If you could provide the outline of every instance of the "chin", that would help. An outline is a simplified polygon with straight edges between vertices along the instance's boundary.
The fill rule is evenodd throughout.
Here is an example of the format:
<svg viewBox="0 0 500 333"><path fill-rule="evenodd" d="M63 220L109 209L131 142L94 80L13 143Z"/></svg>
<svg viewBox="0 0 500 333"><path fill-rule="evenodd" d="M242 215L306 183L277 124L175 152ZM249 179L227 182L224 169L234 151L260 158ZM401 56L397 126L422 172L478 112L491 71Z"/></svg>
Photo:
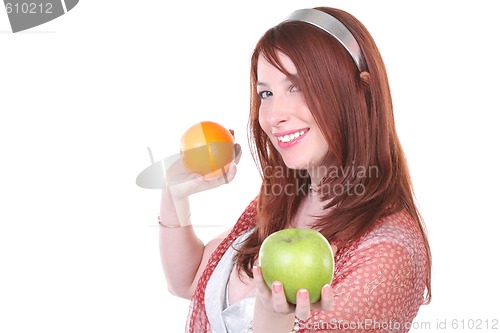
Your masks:
<svg viewBox="0 0 500 333"><path fill-rule="evenodd" d="M295 161L290 161L284 160L285 164L289 169L298 170L307 170L307 163Z"/></svg>

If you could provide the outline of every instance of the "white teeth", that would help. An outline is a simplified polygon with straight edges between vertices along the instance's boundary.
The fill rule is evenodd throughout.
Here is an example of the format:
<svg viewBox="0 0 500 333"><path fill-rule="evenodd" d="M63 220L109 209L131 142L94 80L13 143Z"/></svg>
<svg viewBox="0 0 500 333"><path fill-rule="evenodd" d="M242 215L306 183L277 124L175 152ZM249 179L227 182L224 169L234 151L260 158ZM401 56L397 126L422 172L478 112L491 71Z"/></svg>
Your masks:
<svg viewBox="0 0 500 333"><path fill-rule="evenodd" d="M284 136L279 136L277 137L280 142L286 143L298 138L299 137L303 135L304 135L305 131L301 130L303 131L292 133L293 134L288 134Z"/></svg>

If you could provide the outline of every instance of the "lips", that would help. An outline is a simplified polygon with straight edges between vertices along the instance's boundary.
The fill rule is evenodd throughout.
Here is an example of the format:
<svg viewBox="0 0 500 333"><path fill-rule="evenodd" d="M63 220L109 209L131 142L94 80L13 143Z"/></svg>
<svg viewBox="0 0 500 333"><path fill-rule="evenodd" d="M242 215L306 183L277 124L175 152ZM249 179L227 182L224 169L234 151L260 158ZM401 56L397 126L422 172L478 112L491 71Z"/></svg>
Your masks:
<svg viewBox="0 0 500 333"><path fill-rule="evenodd" d="M289 148L293 146L298 143L305 137L309 130L308 128L304 128L304 129L295 130L276 133L273 133L276 138L277 138L277 142L279 147L284 149Z"/></svg>

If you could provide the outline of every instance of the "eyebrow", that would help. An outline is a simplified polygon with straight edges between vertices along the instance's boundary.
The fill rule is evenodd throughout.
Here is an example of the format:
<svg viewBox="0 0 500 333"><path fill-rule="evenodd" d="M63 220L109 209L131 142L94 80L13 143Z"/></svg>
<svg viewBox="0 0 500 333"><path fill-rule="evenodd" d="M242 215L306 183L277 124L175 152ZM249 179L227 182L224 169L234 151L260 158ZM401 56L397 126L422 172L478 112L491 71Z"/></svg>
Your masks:
<svg viewBox="0 0 500 333"><path fill-rule="evenodd" d="M292 79L291 81L288 77L285 77L282 81L281 83L292 83ZM256 85L259 86L268 86L268 84L264 82L258 81L257 81ZM294 74L295 75L291 75L294 81L297 82L298 82L298 75Z"/></svg>

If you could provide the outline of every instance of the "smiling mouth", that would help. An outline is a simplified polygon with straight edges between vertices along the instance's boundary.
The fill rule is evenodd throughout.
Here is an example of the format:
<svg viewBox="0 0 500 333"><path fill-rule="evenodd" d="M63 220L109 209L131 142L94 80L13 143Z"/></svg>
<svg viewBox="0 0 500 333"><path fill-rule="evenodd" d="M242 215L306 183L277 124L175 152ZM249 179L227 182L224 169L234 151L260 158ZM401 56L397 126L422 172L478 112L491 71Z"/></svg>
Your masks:
<svg viewBox="0 0 500 333"><path fill-rule="evenodd" d="M279 136L277 137L278 141L279 141L283 143L287 143L300 137L304 135L305 133L305 131L303 130L293 133L282 136Z"/></svg>

